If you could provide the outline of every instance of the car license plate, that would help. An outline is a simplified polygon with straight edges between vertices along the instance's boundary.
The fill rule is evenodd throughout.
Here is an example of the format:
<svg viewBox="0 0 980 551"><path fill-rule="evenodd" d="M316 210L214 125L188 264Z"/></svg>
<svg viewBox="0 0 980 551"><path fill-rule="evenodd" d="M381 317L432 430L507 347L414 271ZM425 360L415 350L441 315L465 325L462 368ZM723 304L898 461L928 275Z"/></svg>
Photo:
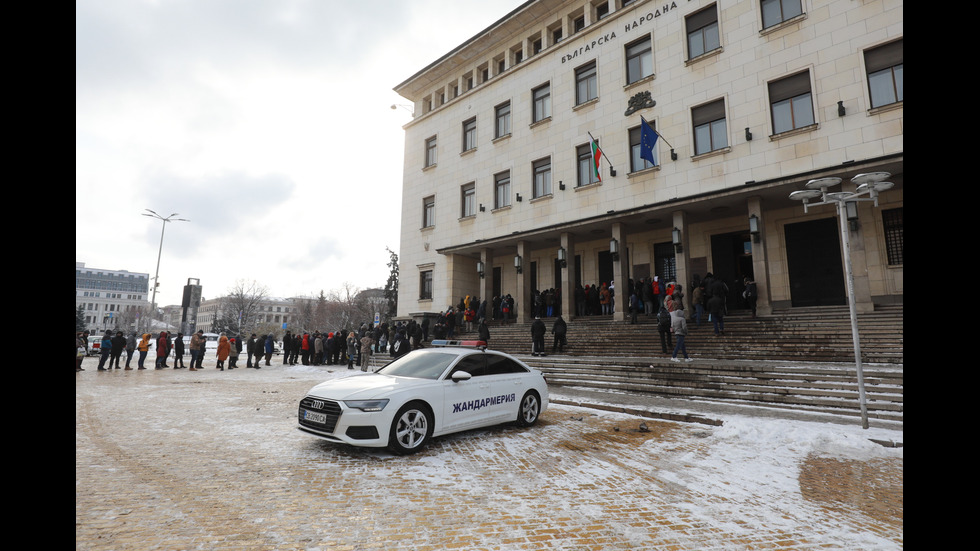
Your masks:
<svg viewBox="0 0 980 551"><path fill-rule="evenodd" d="M327 418L326 414L307 410L303 409L303 416L304 420L310 421L322 424L326 423Z"/></svg>

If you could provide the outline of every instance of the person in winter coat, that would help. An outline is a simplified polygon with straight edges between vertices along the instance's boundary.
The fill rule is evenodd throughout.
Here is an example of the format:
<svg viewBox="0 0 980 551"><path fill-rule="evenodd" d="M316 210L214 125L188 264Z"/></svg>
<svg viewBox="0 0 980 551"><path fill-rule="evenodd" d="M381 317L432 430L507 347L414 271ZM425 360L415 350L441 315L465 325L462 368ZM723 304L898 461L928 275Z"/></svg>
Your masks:
<svg viewBox="0 0 980 551"><path fill-rule="evenodd" d="M757 303L758 295L757 286L753 279L747 276L743 280L744 286L743 296L752 313L751 317L756 319L757 313Z"/></svg>
<svg viewBox="0 0 980 551"><path fill-rule="evenodd" d="M718 293L719 294L713 294L708 300L708 310L713 326L715 336L724 335L724 320L726 301L726 295Z"/></svg>
<svg viewBox="0 0 980 551"><path fill-rule="evenodd" d="M168 349L167 338L166 332L161 332L155 343L156 349L156 362L155 369L164 369Z"/></svg>
<svg viewBox="0 0 980 551"><path fill-rule="evenodd" d="M360 365L362 371L367 371L372 347L374 340L368 332L360 340L361 347L360 354Z"/></svg>
<svg viewBox="0 0 980 551"><path fill-rule="evenodd" d="M685 341L688 331L683 309L676 309L671 314L671 329L676 339L676 343L673 350L671 361L679 362L681 360L677 357L678 351L682 351L686 363L694 360L688 356L686 348Z"/></svg>
<svg viewBox="0 0 980 551"><path fill-rule="evenodd" d="M554 353L555 351L562 352L567 343L566 334L567 336L567 324L560 314L559 314L553 325L552 330L554 337L552 352Z"/></svg>
<svg viewBox="0 0 980 551"><path fill-rule="evenodd" d="M489 343L490 337L490 332L485 319L481 319L478 328L478 332L479 340L484 342Z"/></svg>
<svg viewBox="0 0 980 551"><path fill-rule="evenodd" d="M200 353L200 343L202 339L203 331L199 330L198 332L193 334L189 343L190 361L190 366L189 371L197 371L196 367L198 356Z"/></svg>
<svg viewBox="0 0 980 551"><path fill-rule="evenodd" d="M240 342L234 338L229 339L229 343L228 370L233 369L237 367L237 360L239 356L240 352L239 345L240 347Z"/></svg>
<svg viewBox="0 0 980 551"><path fill-rule="evenodd" d="M356 336L352 331L347 335L346 339L348 362L348 369L353 369L353 364L357 354L357 341Z"/></svg>
<svg viewBox="0 0 980 551"><path fill-rule="evenodd" d="M131 332L126 341L126 355L127 353L126 369L132 370L131 365L131 358L135 355L137 343L137 336L135 332Z"/></svg>
<svg viewBox="0 0 980 551"><path fill-rule="evenodd" d="M264 343L265 359L265 366L271 366L271 359L275 349L275 345L276 339L274 334L267 335ZM260 368L257 364L255 368Z"/></svg>
<svg viewBox="0 0 980 551"><path fill-rule="evenodd" d="M668 347L673 347L671 331L671 315L666 306L661 305L657 315L658 330L660 338L662 353L668 353Z"/></svg>
<svg viewBox="0 0 980 551"><path fill-rule="evenodd" d="M174 351L175 355L174 362L174 369L184 368L183 358L185 347L183 340L183 334L179 331L174 342Z"/></svg>
<svg viewBox="0 0 980 551"><path fill-rule="evenodd" d="M98 366L98 371L105 371L104 365L109 361L109 369L111 369L111 361L110 361L112 346L112 335L111 331L107 330L102 339L100 347L100 358Z"/></svg>
<svg viewBox="0 0 980 551"><path fill-rule="evenodd" d="M145 369L144 364L146 358L148 354L149 349L151 345L150 342L151 335L149 333L145 333L142 337L141 341L137 346L137 350L139 354L138 365L138 369L141 370Z"/></svg>
<svg viewBox="0 0 980 551"><path fill-rule="evenodd" d="M203 337L203 331L201 331L202 336L199 341L199 353L197 359L197 369L199 370L203 369L203 360L205 356L206 352L206 347L207 339Z"/></svg>
<svg viewBox="0 0 980 551"><path fill-rule="evenodd" d="M255 347L257 339L256 334L252 333L247 343L246 347L247 357L247 363L246 367L249 368L253 367L252 363L253 357L256 353Z"/></svg>
<svg viewBox="0 0 980 551"><path fill-rule="evenodd" d="M110 370L114 365L116 369L120 369L120 359L123 352L125 350L126 340L121 331L117 331L116 334L112 338L112 347L109 366Z"/></svg>
<svg viewBox="0 0 980 551"><path fill-rule="evenodd" d="M599 292L599 302L601 306L601 311L602 315L607 315L612 314L611 305L611 294L609 288L604 282Z"/></svg>
<svg viewBox="0 0 980 551"><path fill-rule="evenodd" d="M219 370L224 371L224 363L227 359L230 353L230 344L229 340L225 334L221 332L218 342L216 354L217 358L217 364L216 366Z"/></svg>
<svg viewBox="0 0 980 551"><path fill-rule="evenodd" d="M532 348L532 356L544 356L544 337L546 330L544 322L537 316L531 326Z"/></svg>
<svg viewBox="0 0 980 551"><path fill-rule="evenodd" d="M691 302L694 308L694 318L698 327L700 327L701 318L704 312L704 290L703 285L697 285L694 289Z"/></svg>
<svg viewBox="0 0 980 551"><path fill-rule="evenodd" d="M310 338L309 334L304 332L301 343L301 360L303 365L310 365L310 361L311 347Z"/></svg>

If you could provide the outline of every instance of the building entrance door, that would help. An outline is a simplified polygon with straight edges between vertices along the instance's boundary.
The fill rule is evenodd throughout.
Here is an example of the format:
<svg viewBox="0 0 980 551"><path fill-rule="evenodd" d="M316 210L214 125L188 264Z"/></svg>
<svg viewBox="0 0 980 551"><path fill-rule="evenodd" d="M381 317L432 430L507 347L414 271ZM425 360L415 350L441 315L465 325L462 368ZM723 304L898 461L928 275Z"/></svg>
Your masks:
<svg viewBox="0 0 980 551"><path fill-rule="evenodd" d="M789 224L784 229L786 246L787 262L792 307L843 305L847 304L839 236L836 217Z"/></svg>
<svg viewBox="0 0 980 551"><path fill-rule="evenodd" d="M722 279L728 287L729 291L727 302L728 310L749 308L742 296L745 276L754 279L752 259L752 242L750 234L746 232L734 232L723 234L711 235L711 241L713 277Z"/></svg>

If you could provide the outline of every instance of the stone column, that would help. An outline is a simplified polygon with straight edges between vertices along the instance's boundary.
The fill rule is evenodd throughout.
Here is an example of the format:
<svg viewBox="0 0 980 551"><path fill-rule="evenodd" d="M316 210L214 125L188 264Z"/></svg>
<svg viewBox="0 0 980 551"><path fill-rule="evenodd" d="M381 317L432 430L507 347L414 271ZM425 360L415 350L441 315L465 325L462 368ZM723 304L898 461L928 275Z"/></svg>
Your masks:
<svg viewBox="0 0 980 551"><path fill-rule="evenodd" d="M619 250L618 259L614 259L613 264L613 280L615 284L615 291L613 317L613 321L625 321L629 298L628 293L629 262L627 246L627 235L625 225L621 223L617 222L612 224L612 237L618 241L619 245Z"/></svg>
<svg viewBox="0 0 980 551"><path fill-rule="evenodd" d="M761 197L755 196L748 198L747 202L749 217L754 216L758 218L759 236L752 236L752 257L753 275L758 294L756 308L758 315L770 315L772 311L771 297L769 281L766 241L767 228L765 221Z"/></svg>
<svg viewBox="0 0 980 551"><path fill-rule="evenodd" d="M566 265L561 268L562 283L561 290L561 312L566 322L574 318L575 312L575 289L572 275L574 270L575 247L574 236L570 233L565 232L561 234L561 247L565 249Z"/></svg>
<svg viewBox="0 0 980 551"><path fill-rule="evenodd" d="M517 255L521 257L522 261L522 272L517 275L517 295L514 297L517 302L516 307L516 312L511 313L516 316L516 323L523 323L529 321L530 304L531 298L530 263L530 244L526 241L519 241L517 245Z"/></svg>
<svg viewBox="0 0 980 551"><path fill-rule="evenodd" d="M675 244L675 262L676 282L682 284L682 291L684 295L685 317L690 318L691 312L688 306L690 302L693 290L689 289L690 285L689 262L689 228L686 223L686 212L682 211L676 211L672 213L673 223L672 229L679 229L681 238L680 251Z"/></svg>

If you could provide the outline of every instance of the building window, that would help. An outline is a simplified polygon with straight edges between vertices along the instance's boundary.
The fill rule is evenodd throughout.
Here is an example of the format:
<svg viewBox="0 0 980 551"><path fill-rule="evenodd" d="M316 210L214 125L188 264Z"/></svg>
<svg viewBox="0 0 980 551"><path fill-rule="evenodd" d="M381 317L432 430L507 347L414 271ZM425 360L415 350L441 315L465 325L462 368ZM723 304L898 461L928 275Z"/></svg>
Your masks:
<svg viewBox="0 0 980 551"><path fill-rule="evenodd" d="M431 270L425 270L420 272L420 283L419 296L420 300L432 300L433 274Z"/></svg>
<svg viewBox="0 0 980 551"><path fill-rule="evenodd" d="M585 19L584 15L576 17L573 21L573 33L581 31L585 26Z"/></svg>
<svg viewBox="0 0 980 551"><path fill-rule="evenodd" d="M523 59L523 51L521 50L515 50L514 53L514 63L515 65L520 63Z"/></svg>
<svg viewBox="0 0 980 551"><path fill-rule="evenodd" d="M560 42L562 39L562 30L560 26L552 31L552 44L556 44Z"/></svg>
<svg viewBox="0 0 980 551"><path fill-rule="evenodd" d="M535 55L541 52L543 45L542 46L542 41L541 39L537 39L533 41L532 46L532 55Z"/></svg>
<svg viewBox="0 0 980 551"><path fill-rule="evenodd" d="M552 194L552 186L551 163L550 157L533 162L533 182L534 180L533 197L536 198L546 196Z"/></svg>
<svg viewBox="0 0 980 551"><path fill-rule="evenodd" d="M882 210L882 216L886 249L888 261L888 265L903 265L903 207L893 209Z"/></svg>
<svg viewBox="0 0 980 551"><path fill-rule="evenodd" d="M577 186L583 186L593 184L600 181L594 166L592 150L590 144L584 144L576 148L577 162Z"/></svg>
<svg viewBox="0 0 980 551"><path fill-rule="evenodd" d="M695 144L695 156L727 147L727 127L724 109L724 100L720 99L711 103L697 107L692 110L692 119L694 128Z"/></svg>
<svg viewBox="0 0 980 551"><path fill-rule="evenodd" d="M595 6L596 21L602 20L610 14L608 2L604 1Z"/></svg>
<svg viewBox="0 0 980 551"><path fill-rule="evenodd" d="M434 166L437 161L437 141L435 135L425 141L425 167Z"/></svg>
<svg viewBox="0 0 980 551"><path fill-rule="evenodd" d="M800 0L762 0L761 5L763 25L764 29L774 26L802 14L802 6Z"/></svg>
<svg viewBox="0 0 980 551"><path fill-rule="evenodd" d="M576 105L581 104L597 98L597 83L596 62L593 61L577 69L575 73L576 81Z"/></svg>
<svg viewBox="0 0 980 551"><path fill-rule="evenodd" d="M717 16L717 7L713 5L707 8L688 16L686 21L689 55L689 60L721 47Z"/></svg>
<svg viewBox="0 0 980 551"><path fill-rule="evenodd" d="M626 46L627 85L636 82L653 74L651 38L649 36Z"/></svg>
<svg viewBox="0 0 980 551"><path fill-rule="evenodd" d="M809 74L808 72L804 72L773 82L769 83L769 89L774 135L784 132L813 125L814 121Z"/></svg>
<svg viewBox="0 0 980 551"><path fill-rule="evenodd" d="M904 97L903 84L903 39L901 39L865 52L865 60L871 99L871 107L875 108L903 101Z"/></svg>
<svg viewBox="0 0 980 551"><path fill-rule="evenodd" d="M494 208L501 208L510 206L510 178L509 171L505 171L494 176L494 181L495 199Z"/></svg>
<svg viewBox="0 0 980 551"><path fill-rule="evenodd" d="M468 151L476 147L476 118L474 117L462 123L462 151Z"/></svg>
<svg viewBox="0 0 980 551"><path fill-rule="evenodd" d="M430 196L423 199L423 204L422 227L425 228L433 227L435 223L434 213L435 203L434 196Z"/></svg>
<svg viewBox="0 0 980 551"><path fill-rule="evenodd" d="M505 70L505 59L501 59L497 61L497 65L498 71L497 69L497 74L503 73Z"/></svg>
<svg viewBox="0 0 980 551"><path fill-rule="evenodd" d="M511 134L511 106L509 101L497 106L495 109L495 138L499 138Z"/></svg>
<svg viewBox="0 0 980 551"><path fill-rule="evenodd" d="M657 165L645 159L641 155L641 151L642 137L641 126L629 129L629 135L631 172L635 172L656 166ZM654 144L653 154L655 160L657 157L657 148ZM646 122L653 127L653 123L649 121Z"/></svg>
<svg viewBox="0 0 980 551"><path fill-rule="evenodd" d="M476 212L475 197L475 183L470 183L462 186L461 189L461 217L475 216Z"/></svg>
<svg viewBox="0 0 980 551"><path fill-rule="evenodd" d="M551 113L550 83L537 88L532 91L533 101L533 122L537 122L549 118Z"/></svg>

